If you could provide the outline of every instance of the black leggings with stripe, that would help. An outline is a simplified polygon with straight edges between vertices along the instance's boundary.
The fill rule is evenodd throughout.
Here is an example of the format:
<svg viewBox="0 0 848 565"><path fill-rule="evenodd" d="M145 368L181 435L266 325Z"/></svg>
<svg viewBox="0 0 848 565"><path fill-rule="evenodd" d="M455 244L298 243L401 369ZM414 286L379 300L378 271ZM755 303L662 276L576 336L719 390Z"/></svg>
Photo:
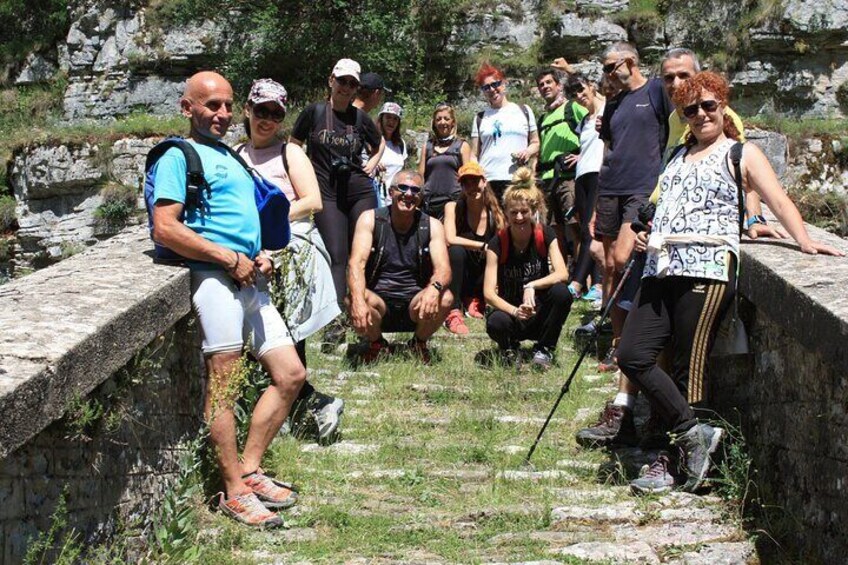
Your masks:
<svg viewBox="0 0 848 565"><path fill-rule="evenodd" d="M735 292L735 262L731 261L730 281L726 282L686 277L643 278L635 303L626 320L618 350L618 365L627 377L638 385L657 413L674 432L683 432L696 423L692 407L706 398L705 373L708 359L721 319L732 302ZM657 357L670 340L672 348L672 371L670 375L657 366Z"/></svg>

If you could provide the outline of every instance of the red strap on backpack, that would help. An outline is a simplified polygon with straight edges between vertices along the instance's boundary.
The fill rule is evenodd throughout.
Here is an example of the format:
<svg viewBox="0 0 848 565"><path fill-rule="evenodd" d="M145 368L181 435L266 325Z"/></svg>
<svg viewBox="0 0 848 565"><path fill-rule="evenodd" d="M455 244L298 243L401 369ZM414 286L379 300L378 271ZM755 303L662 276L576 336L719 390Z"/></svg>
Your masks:
<svg viewBox="0 0 848 565"><path fill-rule="evenodd" d="M499 265L503 265L508 261L509 247L509 238L508 227L498 230L498 236L500 243L500 248ZM541 224L536 224L534 231L534 241L537 252L541 259L547 259L547 248L544 239L544 233Z"/></svg>

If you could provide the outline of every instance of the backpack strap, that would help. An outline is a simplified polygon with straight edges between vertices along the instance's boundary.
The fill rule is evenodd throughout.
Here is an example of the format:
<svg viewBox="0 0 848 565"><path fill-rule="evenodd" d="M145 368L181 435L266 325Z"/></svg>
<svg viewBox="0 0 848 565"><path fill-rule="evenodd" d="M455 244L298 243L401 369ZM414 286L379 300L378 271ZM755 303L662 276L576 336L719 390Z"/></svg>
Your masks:
<svg viewBox="0 0 848 565"><path fill-rule="evenodd" d="M744 193L741 169L741 162L743 150L743 142L736 142L730 149L729 153L733 168L733 174L736 182L738 194L738 204L739 218L740 238L744 230L745 213L744 200Z"/></svg>
<svg viewBox="0 0 848 565"><path fill-rule="evenodd" d="M284 140L281 147L281 155L282 161L286 174L290 176L289 173L289 169L287 157L287 147L288 143Z"/></svg>
<svg viewBox="0 0 848 565"><path fill-rule="evenodd" d="M205 178L202 163L199 155L190 142L183 138L174 136L167 138L159 143L150 150L145 160L145 171L149 172L159 159L170 149L175 147L181 150L186 162L186 193L185 206L187 210L196 209L202 209L202 192L206 191L206 198L211 198L211 188Z"/></svg>
<svg viewBox="0 0 848 565"><path fill-rule="evenodd" d="M498 263L501 265L505 265L508 259L509 249L509 238L508 227L505 227L498 231L498 236L500 244L500 254Z"/></svg>
<svg viewBox="0 0 848 565"><path fill-rule="evenodd" d="M545 245L544 237L544 233L542 228L540 224L536 224L534 231L534 239L537 252L542 259L547 259L547 249Z"/></svg>
<svg viewBox="0 0 848 565"><path fill-rule="evenodd" d="M659 79L649 79L648 90L648 96L657 120L660 125L659 143L661 156L663 153L669 137L669 126L668 121L671 110L668 105L667 97L665 93L665 89Z"/></svg>
<svg viewBox="0 0 848 565"><path fill-rule="evenodd" d="M416 213L419 215L417 234L419 278L419 284L423 287L429 279L432 264L428 264L427 260L430 255L429 245L431 236L430 227L430 216L420 210Z"/></svg>
<svg viewBox="0 0 848 565"><path fill-rule="evenodd" d="M481 134L481 125L484 114L484 111L481 111L476 114L476 127L478 135L478 142L477 157L479 158L482 149Z"/></svg>
<svg viewBox="0 0 848 565"><path fill-rule="evenodd" d="M368 285L372 284L375 280L383 260L383 256L385 248L387 226L390 216L390 205L385 207L377 208L374 213L375 217L374 230L372 233L372 248L366 266L366 280Z"/></svg>
<svg viewBox="0 0 848 565"><path fill-rule="evenodd" d="M425 162L427 161L433 156L434 152L434 145L432 139L428 139L425 145Z"/></svg>

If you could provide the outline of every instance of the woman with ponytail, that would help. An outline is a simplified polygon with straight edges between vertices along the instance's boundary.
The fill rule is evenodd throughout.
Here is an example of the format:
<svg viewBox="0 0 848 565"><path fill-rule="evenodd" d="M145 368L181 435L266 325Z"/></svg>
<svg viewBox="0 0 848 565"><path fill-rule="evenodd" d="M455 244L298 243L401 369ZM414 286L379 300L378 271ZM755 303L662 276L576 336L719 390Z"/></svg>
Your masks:
<svg viewBox="0 0 848 565"><path fill-rule="evenodd" d="M545 214L545 196L536 186L534 174L528 167L521 167L515 173L503 196L504 207L508 226L497 233L487 244L484 294L486 302L494 310L488 315L486 327L488 335L498 344L505 363L512 364L517 360L520 341L527 339L535 341L532 363L535 368L544 370L551 367L556 346L563 326L569 314L573 299L566 285L568 271L552 229L541 224L540 220Z"/></svg>
<svg viewBox="0 0 848 565"><path fill-rule="evenodd" d="M471 148L467 141L457 135L457 122L454 108L449 103L438 103L432 116L430 137L422 149L418 171L425 180L423 210L431 216L443 221L446 204L456 202L461 192L458 174L459 168L471 160Z"/></svg>

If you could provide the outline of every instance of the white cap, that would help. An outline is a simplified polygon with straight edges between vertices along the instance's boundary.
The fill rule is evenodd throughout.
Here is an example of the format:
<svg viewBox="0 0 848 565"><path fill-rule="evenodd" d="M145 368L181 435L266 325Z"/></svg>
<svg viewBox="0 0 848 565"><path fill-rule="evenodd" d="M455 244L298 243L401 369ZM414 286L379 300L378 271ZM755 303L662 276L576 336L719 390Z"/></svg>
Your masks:
<svg viewBox="0 0 848 565"><path fill-rule="evenodd" d="M361 69L359 63L351 59L342 59L338 61L333 69L332 74L334 77L353 76L358 82L360 79L360 75Z"/></svg>

